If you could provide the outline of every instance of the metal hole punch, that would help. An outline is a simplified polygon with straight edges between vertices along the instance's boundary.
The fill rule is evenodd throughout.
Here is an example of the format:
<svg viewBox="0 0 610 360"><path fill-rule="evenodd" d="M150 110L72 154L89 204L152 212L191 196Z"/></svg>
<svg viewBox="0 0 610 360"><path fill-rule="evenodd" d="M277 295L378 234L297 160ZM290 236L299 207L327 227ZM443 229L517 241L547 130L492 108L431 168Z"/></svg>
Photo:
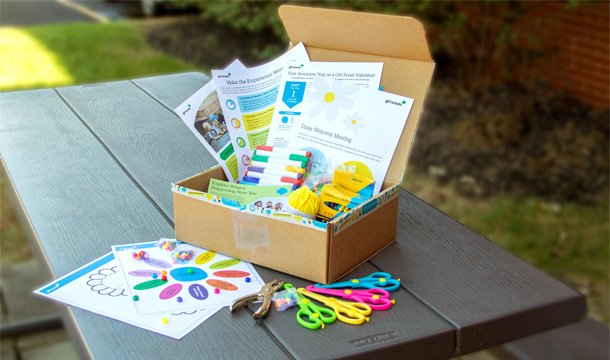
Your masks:
<svg viewBox="0 0 610 360"><path fill-rule="evenodd" d="M260 319L264 318L267 314L271 304L271 300L273 293L274 293L281 289L284 284L284 280L273 280L262 287L260 291L237 299L231 304L230 309L231 313L254 302L259 301L263 301L260 307L253 315L253 319Z"/></svg>

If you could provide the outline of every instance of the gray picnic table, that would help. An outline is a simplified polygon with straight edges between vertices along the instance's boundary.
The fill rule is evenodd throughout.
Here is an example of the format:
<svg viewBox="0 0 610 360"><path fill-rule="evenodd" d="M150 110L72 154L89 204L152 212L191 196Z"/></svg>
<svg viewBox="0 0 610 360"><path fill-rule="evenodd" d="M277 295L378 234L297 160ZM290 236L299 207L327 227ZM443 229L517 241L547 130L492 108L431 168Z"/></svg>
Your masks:
<svg viewBox="0 0 610 360"><path fill-rule="evenodd" d="M297 324L294 312L284 313L273 311L262 322L251 319L257 304L232 314L225 308L179 341L73 307L63 307L64 321L82 355L96 359L293 358L301 359L398 356L413 359L444 359L470 353L578 321L586 315L585 297L502 249L408 192L400 190L397 241L350 274L348 278L364 276L376 271L385 271L402 280L402 287L391 295L397 301L392 309L375 313L368 324L354 326L337 322L323 330L311 331ZM26 228L40 259L57 278L109 252L112 245L151 241L174 236L171 183L188 177L215 165L215 161L172 110L210 79L201 73L185 73L127 81L0 94L0 154ZM308 281L256 266L264 281L280 278L297 286L307 285Z"/></svg>

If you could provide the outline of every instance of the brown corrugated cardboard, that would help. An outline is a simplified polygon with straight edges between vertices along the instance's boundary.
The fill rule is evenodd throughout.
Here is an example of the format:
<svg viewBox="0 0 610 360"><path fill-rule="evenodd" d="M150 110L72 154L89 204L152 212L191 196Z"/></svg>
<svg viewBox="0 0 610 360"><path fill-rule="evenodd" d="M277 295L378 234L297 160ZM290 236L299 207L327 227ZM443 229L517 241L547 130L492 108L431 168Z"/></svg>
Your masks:
<svg viewBox="0 0 610 360"><path fill-rule="evenodd" d="M347 61L384 62L384 67L381 82L384 91L414 98L414 103L380 192L376 197L326 225L314 224L298 218L280 219L254 211L238 210L221 204L221 200L206 193L210 177L227 180L219 166L174 185L174 214L177 239L320 283L330 283L345 275L395 240L398 203L398 188L415 134L419 118L434 69L422 25L412 18L290 6L281 6L279 12L292 43L303 42L312 61Z"/></svg>

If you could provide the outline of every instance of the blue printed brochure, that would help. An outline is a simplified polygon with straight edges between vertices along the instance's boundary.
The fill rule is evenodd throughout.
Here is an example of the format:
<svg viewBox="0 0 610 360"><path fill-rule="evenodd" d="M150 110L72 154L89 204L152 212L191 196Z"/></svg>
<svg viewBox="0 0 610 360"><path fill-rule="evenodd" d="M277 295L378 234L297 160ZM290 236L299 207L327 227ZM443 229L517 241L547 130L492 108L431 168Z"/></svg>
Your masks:
<svg viewBox="0 0 610 360"><path fill-rule="evenodd" d="M279 88L285 68L291 64L302 64L310 62L304 44L300 43L283 55L269 63L254 68L239 70L211 70L224 116L228 125L228 129L237 158L238 168L238 178L242 178L251 159L252 150L258 145L265 145L269 131Z"/></svg>

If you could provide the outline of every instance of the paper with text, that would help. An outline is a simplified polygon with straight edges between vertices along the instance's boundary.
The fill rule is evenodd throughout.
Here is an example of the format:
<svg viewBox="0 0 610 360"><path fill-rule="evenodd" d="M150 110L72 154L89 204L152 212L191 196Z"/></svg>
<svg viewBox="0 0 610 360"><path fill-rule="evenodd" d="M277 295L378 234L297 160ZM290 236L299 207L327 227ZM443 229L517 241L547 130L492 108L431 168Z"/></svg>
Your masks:
<svg viewBox="0 0 610 360"><path fill-rule="evenodd" d="M317 77L312 85L312 89L302 108L302 115L294 121L292 132L286 136L286 147L304 149L311 152L314 162L310 171L314 173L319 172L332 173L338 165L351 165L356 167L356 172L376 181L373 195L377 194L380 190L413 103L413 99L385 92L348 84L342 81Z"/></svg>
<svg viewBox="0 0 610 360"><path fill-rule="evenodd" d="M344 81L349 84L361 86L375 90L379 88L383 67L383 63L330 62L311 62L302 66L291 65L287 67L281 83L267 142L269 146L287 147L286 142L286 136L292 132L295 119L301 116L305 98L309 95L314 80L317 76Z"/></svg>
<svg viewBox="0 0 610 360"><path fill-rule="evenodd" d="M266 144L274 108L285 67L294 64L302 65L310 61L303 44L299 43L280 57L264 65L244 70L211 70L218 93L223 113L226 119L229 132L235 153L237 157L239 178L243 177L246 167L250 162L252 151L258 145Z"/></svg>
<svg viewBox="0 0 610 360"><path fill-rule="evenodd" d="M136 314L132 307L133 300L127 289L121 269L112 252L66 275L35 291L33 293L70 305L135 326L179 340L222 308L221 307L187 311L165 312L157 314L140 316ZM168 320L165 325L162 321L163 317Z"/></svg>
<svg viewBox="0 0 610 360"><path fill-rule="evenodd" d="M221 109L214 81L211 80L186 100L174 110L184 123L204 146L221 166L228 179L233 182L237 180L238 173L237 158L230 137L225 119ZM244 69L246 68L240 61L236 60L225 69L231 70Z"/></svg>

